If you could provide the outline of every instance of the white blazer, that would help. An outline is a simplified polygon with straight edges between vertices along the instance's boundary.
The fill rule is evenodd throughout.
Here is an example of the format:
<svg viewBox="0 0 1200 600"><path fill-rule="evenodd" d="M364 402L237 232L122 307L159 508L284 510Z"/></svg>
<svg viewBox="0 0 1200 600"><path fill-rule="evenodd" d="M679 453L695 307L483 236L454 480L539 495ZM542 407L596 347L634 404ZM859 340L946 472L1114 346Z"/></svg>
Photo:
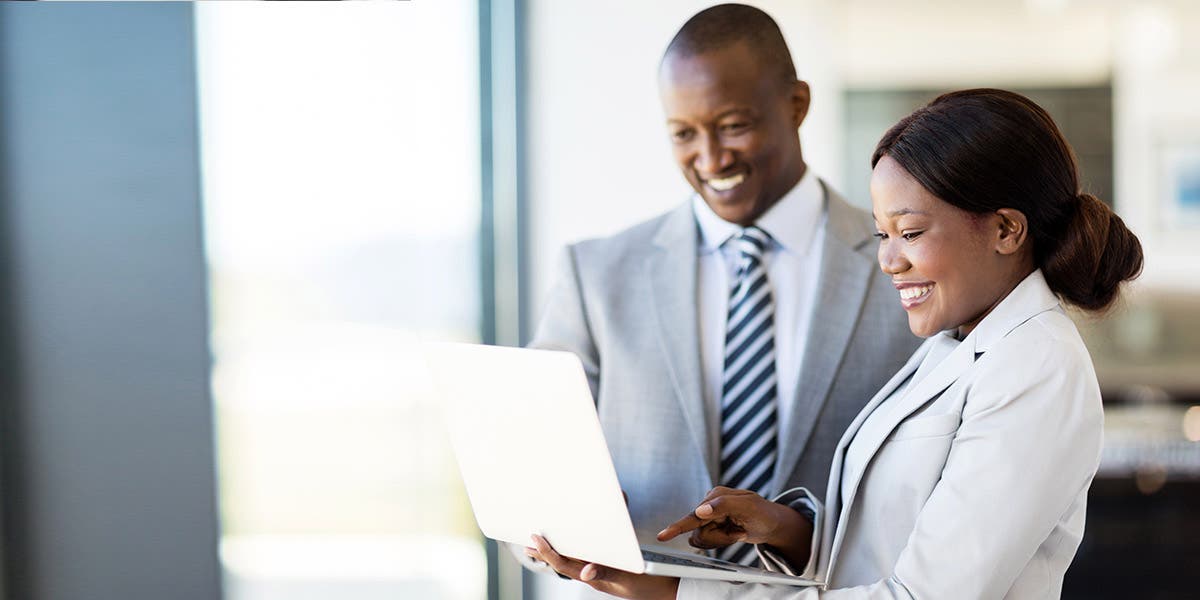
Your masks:
<svg viewBox="0 0 1200 600"><path fill-rule="evenodd" d="M1103 417L1099 388L1089 355L1072 321L1067 317L1039 270L1020 283L945 359L909 389L902 389L937 340L930 338L866 406L843 435L836 449L823 507L803 488L788 491L776 500L793 503L804 497L817 508L813 555L803 574L826 582L822 589L683 580L678 598L903 599L1059 598L1064 575L1083 536L1087 492L1100 459ZM882 405L888 407L883 427L863 433L870 452L861 464L845 465L846 451L868 416ZM760 549L767 567L792 572L779 558ZM843 482L844 471L863 475Z"/></svg>

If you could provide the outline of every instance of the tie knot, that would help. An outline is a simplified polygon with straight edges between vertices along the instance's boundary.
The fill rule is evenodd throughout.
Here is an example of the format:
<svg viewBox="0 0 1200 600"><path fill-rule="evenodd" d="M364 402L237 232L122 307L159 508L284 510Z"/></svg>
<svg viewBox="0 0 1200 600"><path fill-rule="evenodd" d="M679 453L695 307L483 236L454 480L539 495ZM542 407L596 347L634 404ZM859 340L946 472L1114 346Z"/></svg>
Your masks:
<svg viewBox="0 0 1200 600"><path fill-rule="evenodd" d="M734 242L738 250L744 255L757 258L761 258L771 238L765 231L756 226L750 226L742 230L741 233L731 238Z"/></svg>

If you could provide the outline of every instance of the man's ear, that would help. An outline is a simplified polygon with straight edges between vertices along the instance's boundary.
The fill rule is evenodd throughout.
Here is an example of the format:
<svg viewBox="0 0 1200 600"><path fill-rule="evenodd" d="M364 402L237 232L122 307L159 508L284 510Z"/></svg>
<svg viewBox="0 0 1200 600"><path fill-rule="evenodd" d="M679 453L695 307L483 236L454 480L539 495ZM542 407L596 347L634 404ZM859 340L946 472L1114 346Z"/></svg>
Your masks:
<svg viewBox="0 0 1200 600"><path fill-rule="evenodd" d="M996 211L998 227L996 241L996 249L998 253L1005 255L1015 254L1024 246L1028 237L1028 221L1025 215L1019 210L1008 208L1003 208Z"/></svg>
<svg viewBox="0 0 1200 600"><path fill-rule="evenodd" d="M793 110L794 126L798 129L807 116L811 99L810 89L807 83L801 80L797 80L792 86L791 98Z"/></svg>

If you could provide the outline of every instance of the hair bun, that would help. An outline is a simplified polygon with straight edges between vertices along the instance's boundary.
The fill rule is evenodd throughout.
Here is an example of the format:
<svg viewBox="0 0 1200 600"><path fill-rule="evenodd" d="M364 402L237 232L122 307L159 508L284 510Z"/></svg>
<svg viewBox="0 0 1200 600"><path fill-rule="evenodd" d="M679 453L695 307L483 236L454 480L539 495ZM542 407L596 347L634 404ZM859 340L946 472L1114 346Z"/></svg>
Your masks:
<svg viewBox="0 0 1200 600"><path fill-rule="evenodd" d="M1043 269L1048 282L1067 302L1087 310L1100 311L1107 309L1117 299L1120 283L1136 278L1142 270L1144 259L1140 242L1115 212L1092 194L1080 193L1075 196L1076 206L1059 244L1047 256Z"/></svg>

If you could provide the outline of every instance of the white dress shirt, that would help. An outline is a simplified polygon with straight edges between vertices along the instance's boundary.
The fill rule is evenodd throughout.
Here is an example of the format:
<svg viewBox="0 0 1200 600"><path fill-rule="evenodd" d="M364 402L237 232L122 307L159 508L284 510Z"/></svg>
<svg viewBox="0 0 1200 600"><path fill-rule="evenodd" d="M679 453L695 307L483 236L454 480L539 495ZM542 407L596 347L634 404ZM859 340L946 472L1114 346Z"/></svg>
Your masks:
<svg viewBox="0 0 1200 600"><path fill-rule="evenodd" d="M826 214L824 191L817 176L808 168L799 182L781 199L754 223L772 237L773 241L765 253L764 261L775 307L774 336L778 394L778 432L790 431L792 407L811 321L819 272ZM731 237L740 233L743 227L721 219L697 194L693 199L693 207L699 227L697 302L705 403L720 415L727 314L730 291L740 258L736 250L722 245Z"/></svg>

